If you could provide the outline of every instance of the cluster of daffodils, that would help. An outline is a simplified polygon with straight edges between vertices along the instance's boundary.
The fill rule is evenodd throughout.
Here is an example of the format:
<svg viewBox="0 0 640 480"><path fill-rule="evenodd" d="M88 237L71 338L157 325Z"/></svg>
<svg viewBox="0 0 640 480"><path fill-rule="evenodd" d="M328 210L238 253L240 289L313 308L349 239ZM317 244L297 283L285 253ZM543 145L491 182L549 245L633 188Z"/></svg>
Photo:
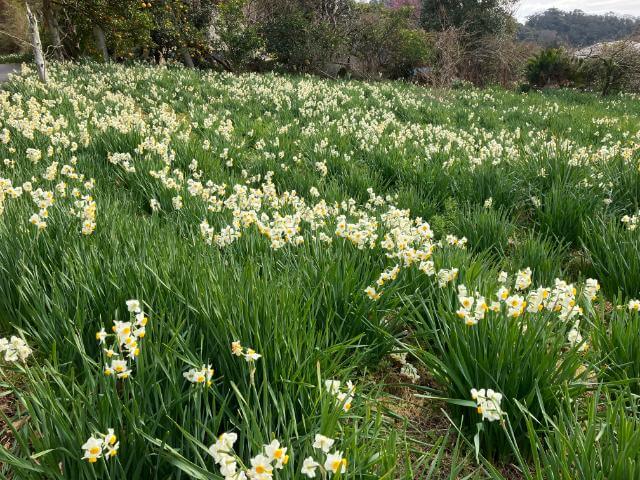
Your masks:
<svg viewBox="0 0 640 480"><path fill-rule="evenodd" d="M570 346L574 347L578 346L578 351L583 352L587 351L589 348L589 343L584 341L579 329L580 322L579 320L574 323L567 336L567 339Z"/></svg>
<svg viewBox="0 0 640 480"><path fill-rule="evenodd" d="M531 269L518 271L512 291L509 285L508 274L502 271L499 276L499 281L502 285L495 294L496 300L488 301L478 292L470 294L464 285L458 285L458 301L460 306L456 312L459 318L463 319L466 325L473 326L486 317L487 312L505 312L508 317L519 318L525 313L534 314L544 311L556 313L561 321L567 322L572 320L573 326L569 331L567 339L570 346L579 346L579 351L586 351L589 347L588 343L584 341L580 331L580 320L583 310L577 303L578 298L576 286L556 278L554 288L541 287L525 292L531 285ZM582 294L587 301L596 301L600 286L596 279L587 279L582 289ZM523 330L526 330L527 325L523 323Z"/></svg>
<svg viewBox="0 0 640 480"><path fill-rule="evenodd" d="M583 289L583 295L590 301L595 301L601 288L599 282L595 279L588 278L585 282Z"/></svg>
<svg viewBox="0 0 640 480"><path fill-rule="evenodd" d="M109 428L106 434L102 434L98 433L91 436L81 447L84 452L82 459L86 460L90 463L96 463L98 459L104 456L105 459L109 459L114 457L117 455L119 447L119 443L114 433L114 429Z"/></svg>
<svg viewBox="0 0 640 480"><path fill-rule="evenodd" d="M69 163L61 166L58 161L51 161L40 176L32 176L20 185L14 187L12 179L0 178L0 214L3 213L6 197L16 199L23 196L23 193L29 195L33 204L37 207L37 211L29 217L29 222L40 231L47 229L50 214L50 209L59 199L61 204L60 211L67 212L70 216L80 218L82 227L81 231L83 235L90 235L96 229L96 217L97 205L89 193L93 188L95 183L93 179L86 180L84 175L77 172L75 165L77 161L76 156L71 156ZM41 150L27 148L26 155L34 165L38 165L43 157ZM53 153L50 148L47 153L47 159L53 158ZM8 166L15 162L7 159L4 163Z"/></svg>
<svg viewBox="0 0 640 480"><path fill-rule="evenodd" d="M298 246L305 243L309 237L325 244L332 244L335 237L343 239L360 250L381 248L385 256L398 262L393 266L381 273L374 286L367 287L364 292L373 300L379 299L384 285L397 279L402 268L414 265L429 275L438 275L438 282L442 287L454 281L459 271L454 268L437 270L431 258L433 251L441 247L466 249L466 239L448 235L445 240L437 243L432 240L434 235L428 223L419 218L411 218L409 211L396 208L391 202L392 198L382 198L369 189L370 200L363 206L350 199L330 205L323 199L318 199L310 203L294 191L278 192L272 182L273 172L268 172L256 188L238 184L234 185L229 193L227 186L191 178L187 180L189 199L194 198L206 203L208 211L214 213L231 212L233 219L231 223L216 231L205 218L200 224L200 231L205 242L223 248L232 244L242 237L245 231L252 228L271 242L271 248L277 250L287 245ZM317 198L318 190L314 187L311 197Z"/></svg>
<svg viewBox="0 0 640 480"><path fill-rule="evenodd" d="M50 83L55 87L49 90L45 98L9 92L0 93L0 143L12 158L6 158L3 164L10 168L23 161L35 168L53 169L53 159L63 162L76 151L104 138L134 135L141 140L131 152L109 152L107 162L127 174L151 175L158 171L167 173L156 177L167 189L176 190L184 183L174 173L175 144L190 142L196 134L201 150L216 156L228 169L241 168L244 172L256 160L277 160L282 172L298 169L316 173L320 182L328 175L334 161L354 163L378 151L400 158L417 169L425 163L440 163L445 175L473 175L480 166L497 169L518 168L530 157L566 154L570 166L585 166L585 181L608 195L615 177L600 178L607 172L601 166L617 160L636 167L640 145L637 132L625 131L621 141L613 135L603 135L595 145L584 146L565 136L550 138L547 131L529 128L525 135L519 128L487 129L480 124L481 112L486 109L505 115L519 108L528 115L543 119L557 112L567 113L566 107L544 101L528 107L514 107L499 96L471 91L458 93L446 100L419 93L394 88L391 102L388 86L334 85L311 79L293 82L285 78L268 76L234 77L211 73L202 75L202 87L216 92L215 100L204 104L190 104L189 112L177 114L177 101L193 94L192 85L170 82L156 82L168 73L164 70L110 65L109 81L105 81L102 72L75 66L63 65L50 69ZM451 108L457 102L463 102L473 113L468 116L469 125L465 127L446 121L436 124L418 124L394 115L395 108L415 109L417 103L428 109ZM224 103L230 98L249 104L261 104L264 113L250 122L251 130L245 131L242 122L234 124ZM262 138L253 126L267 121L279 127ZM344 232L357 244L370 245L366 227L361 235L355 232ZM30 69L25 69L23 77L16 77L25 87L36 88ZM295 235L290 239L277 239L273 245L302 242L302 236ZM198 181L201 172L190 165L191 177L187 181ZM295 103L299 106L294 122L287 114ZM144 82L153 87L142 93L136 86ZM171 201L175 208L181 208L181 201L176 194ZM295 228L295 218L290 218L282 228ZM216 231L213 235L223 244L226 236ZM46 222L41 218L34 223L41 229ZM344 150L344 139L348 139L352 149ZM261 223L276 230L270 219ZM621 128L619 124L603 123L610 128ZM79 67L82 75L68 74ZM464 243L464 239L452 239L453 244ZM306 151L316 153L307 159ZM213 206L222 199L211 200ZM83 234L91 229L83 226Z"/></svg>
<svg viewBox="0 0 640 480"><path fill-rule="evenodd" d="M244 357L247 362L250 363L254 362L260 358L261 358L261 355L251 348L247 347L246 348L241 345L240 341L234 341L231 345L231 350L233 355L240 357Z"/></svg>
<svg viewBox="0 0 640 480"><path fill-rule="evenodd" d="M324 462L318 462L311 456L304 459L301 471L302 474L310 478L315 478L317 474L317 470L319 470L323 478L339 473L345 473L347 468L347 459L343 456L343 452L337 450L330 452L336 440L317 433L314 439L313 448L317 450L319 454L325 457Z"/></svg>
<svg viewBox="0 0 640 480"><path fill-rule="evenodd" d="M188 371L183 373L183 377L193 384L196 384L210 386L212 385L212 379L215 372L211 365L202 365L201 369L190 368Z"/></svg>
<svg viewBox="0 0 640 480"><path fill-rule="evenodd" d="M47 225L46 220L49 216L49 208L54 204L54 193L51 191L47 191L40 188L30 191L33 202L37 205L39 212L35 213L30 217L29 222L40 230L46 229Z"/></svg>
<svg viewBox="0 0 640 480"><path fill-rule="evenodd" d="M494 311L499 310L500 306L498 302L494 302L489 306L486 301L484 296L477 292L473 295L470 295L465 285L460 284L458 287L458 299L460 306L456 313L460 318L464 320L467 326L471 326L475 325L481 320L485 318L486 313L490 308Z"/></svg>
<svg viewBox="0 0 640 480"><path fill-rule="evenodd" d="M273 440L269 445L264 445L261 453L250 459L250 467L244 465L232 448L237 440L237 434L232 433L224 433L219 436L216 442L209 447L209 451L220 470L220 474L227 480L244 480L248 479L257 480L270 480L273 476L275 470L281 470L288 464L290 456L287 453L287 447L283 447L278 440Z"/></svg>
<svg viewBox="0 0 640 480"><path fill-rule="evenodd" d="M505 414L500 405L503 397L501 393L496 392L491 389L482 389L478 390L474 388L471 391L471 398L476 401L478 414L482 415L482 419L491 422L502 419Z"/></svg>
<svg viewBox="0 0 640 480"><path fill-rule="evenodd" d="M621 219L621 221L629 231L633 231L637 229L638 225L640 225L640 211L639 211L634 215L624 215Z"/></svg>
<svg viewBox="0 0 640 480"><path fill-rule="evenodd" d="M82 220L82 227L81 231L83 235L91 235L96 228L96 216L97 208L96 203L91 195L81 195L74 203L74 208L71 212L76 216Z"/></svg>
<svg viewBox="0 0 640 480"><path fill-rule="evenodd" d="M118 378L124 379L129 378L132 372L131 368L133 363L140 353L140 340L146 335L145 327L148 321L146 313L142 310L140 301L133 299L126 302L127 308L130 315L130 320L126 322L114 320L114 324L112 327L112 334L108 334L104 328L96 333L96 340L103 346L104 354L110 362L104 366L104 374L108 376L114 375ZM113 343L110 347L106 345L106 340L112 337L114 339Z"/></svg>
<svg viewBox="0 0 640 480"><path fill-rule="evenodd" d="M355 386L349 379L343 387L339 380L325 380L325 387L327 392L335 397L337 404L347 413L351 408L355 393Z"/></svg>
<svg viewBox="0 0 640 480"><path fill-rule="evenodd" d="M495 294L497 300L489 301L476 291L472 296L464 285L458 285L458 299L460 306L456 313L466 324L471 326L476 324L485 317L486 311L499 312L504 309L508 316L516 318L526 313L537 313L546 310L552 312L556 312L561 320L566 321L572 320L583 313L583 308L577 305L577 291L575 286L557 278L553 288L542 287L526 292L531 285L531 270L528 268L517 273L513 289L508 284L508 275L502 271L498 279L502 285ZM584 296L591 301L595 300L600 289L599 283L594 279L587 279L583 289Z"/></svg>
<svg viewBox="0 0 640 480"><path fill-rule="evenodd" d="M32 350L23 339L15 336L11 336L10 339L0 338L0 353L4 353L4 360L7 362L15 362L19 361L23 362L32 354Z"/></svg>
<svg viewBox="0 0 640 480"><path fill-rule="evenodd" d="M261 358L261 355L257 353L254 349L250 348L246 348L241 345L240 341L234 341L231 345L231 350L232 354L239 357L243 357L249 365L250 383L254 384L256 368L256 361Z"/></svg>
<svg viewBox="0 0 640 480"><path fill-rule="evenodd" d="M443 268L438 271L437 274L438 285L441 287L445 287L447 284L452 283L457 279L459 271L458 268L454 268L448 269Z"/></svg>

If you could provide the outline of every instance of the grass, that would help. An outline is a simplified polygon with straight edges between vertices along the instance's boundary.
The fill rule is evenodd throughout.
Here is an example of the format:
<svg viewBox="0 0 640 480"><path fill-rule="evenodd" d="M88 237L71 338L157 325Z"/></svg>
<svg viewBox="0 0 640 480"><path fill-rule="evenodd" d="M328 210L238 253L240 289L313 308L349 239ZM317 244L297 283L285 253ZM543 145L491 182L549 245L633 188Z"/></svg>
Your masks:
<svg viewBox="0 0 640 480"><path fill-rule="evenodd" d="M0 105L0 333L22 337L34 351L26 361L0 361L3 398L13 398L0 435L12 441L0 448L0 474L17 478L222 478L208 449L223 432L236 432L235 461L239 470L275 439L288 448L290 461L274 472L277 478L300 478L303 460L310 456L323 465L326 454L312 447L316 433L333 438L349 466L334 478L500 478L512 469L548 471L559 448L551 424L564 417L569 401L589 413L584 391L599 388L596 411L617 412L632 395L618 387L637 374L625 337L636 323L627 303L638 295L633 256L636 237L619 219L638 211L640 100L630 95L607 99L566 91L518 94L497 89L440 92L400 83L368 83L273 75L204 73L173 67L80 64L50 65L50 85L43 87L29 69L1 87ZM131 378L117 379L103 373L111 361L94 335L130 318L125 301L137 298L149 319L137 358L128 362ZM408 413L394 400L397 387L408 393L409 404L420 396L446 398L447 435L421 428L429 397ZM471 389L491 388L503 394L502 421L483 421L470 394ZM82 460L84 441L111 428L120 442L117 457ZM493 312L466 325L474 310L457 316L466 295L490 306L507 283L510 291ZM389 355L405 351L421 377L409 383ZM215 370L210 387L191 383L182 374L209 364ZM547 289L539 311L513 310L510 301L534 302ZM231 353L235 340L261 354L256 361ZM612 301L625 309L616 319L607 313ZM603 289L590 292L589 275L599 280ZM338 393L325 385L331 379L342 382ZM587 416L590 429L601 419ZM344 385L355 382L355 395Z"/></svg>

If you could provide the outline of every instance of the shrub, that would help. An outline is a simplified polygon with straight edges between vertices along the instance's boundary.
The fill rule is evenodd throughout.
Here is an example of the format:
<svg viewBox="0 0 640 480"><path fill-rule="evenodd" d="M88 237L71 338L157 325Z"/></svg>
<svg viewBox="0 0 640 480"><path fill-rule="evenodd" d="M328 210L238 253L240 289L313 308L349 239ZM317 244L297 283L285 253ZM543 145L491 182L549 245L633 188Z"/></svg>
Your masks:
<svg viewBox="0 0 640 480"><path fill-rule="evenodd" d="M526 68L527 77L530 83L536 86L541 87L552 85L566 85L577 79L577 70L575 61L572 60L564 50L555 48L547 48L542 51L528 60Z"/></svg>
<svg viewBox="0 0 640 480"><path fill-rule="evenodd" d="M262 40L259 35L258 27L250 22L244 12L246 0L225 0L218 5L215 23L215 29L217 37L214 41L214 46L224 54L226 60L236 69L244 68L257 56L262 46Z"/></svg>
<svg viewBox="0 0 640 480"><path fill-rule="evenodd" d="M293 71L305 71L316 72L321 69L342 51L346 39L343 19L334 24L314 10L292 2L284 2L277 14L270 15L261 22L260 32L264 39L267 52L275 57L276 61L287 69Z"/></svg>
<svg viewBox="0 0 640 480"><path fill-rule="evenodd" d="M431 61L433 54L432 42L428 34L422 30L413 27L412 11L407 8L393 10L377 5L372 6L363 6L359 9L354 28L353 41L350 54L359 59L363 66L364 74L372 76L379 72L384 75L391 78L409 77L415 67L421 66Z"/></svg>
<svg viewBox="0 0 640 480"><path fill-rule="evenodd" d="M623 90L640 91L640 53L636 43L628 41L619 41L600 45L596 47L586 55L582 67L587 84L600 91L603 96L618 92Z"/></svg>

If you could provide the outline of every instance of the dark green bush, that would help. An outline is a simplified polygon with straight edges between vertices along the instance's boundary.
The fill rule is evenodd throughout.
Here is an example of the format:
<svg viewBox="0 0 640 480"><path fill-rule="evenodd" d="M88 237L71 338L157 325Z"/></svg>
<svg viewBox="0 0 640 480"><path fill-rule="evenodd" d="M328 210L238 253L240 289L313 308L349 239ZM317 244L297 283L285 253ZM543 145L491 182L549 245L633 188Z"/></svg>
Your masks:
<svg viewBox="0 0 640 480"><path fill-rule="evenodd" d="M259 35L258 29L256 25L250 23L244 13L244 8L246 4L246 0L226 0L219 4L216 17L216 32L218 37L215 43L217 48L224 53L225 60L236 69L241 69L246 67L257 55L262 45L262 40Z"/></svg>
<svg viewBox="0 0 640 480"><path fill-rule="evenodd" d="M367 5L360 8L355 19L353 41L351 45L350 54L358 58L366 75L372 75L378 72L390 78L400 78L409 76L415 67L423 66L432 60L434 51L431 38L425 31L417 28L413 24L412 10L406 8L395 10L385 8L379 5Z"/></svg>
<svg viewBox="0 0 640 480"><path fill-rule="evenodd" d="M547 48L530 58L526 67L526 74L528 79L531 84L539 87L543 87L551 85L567 85L577 80L578 73L577 64L563 49Z"/></svg>
<svg viewBox="0 0 640 480"><path fill-rule="evenodd" d="M278 64L291 71L316 72L335 57L341 51L345 37L342 23L334 24L318 15L314 10L299 5L287 3L285 8L265 20L260 27L260 33L264 39L267 52L275 58Z"/></svg>

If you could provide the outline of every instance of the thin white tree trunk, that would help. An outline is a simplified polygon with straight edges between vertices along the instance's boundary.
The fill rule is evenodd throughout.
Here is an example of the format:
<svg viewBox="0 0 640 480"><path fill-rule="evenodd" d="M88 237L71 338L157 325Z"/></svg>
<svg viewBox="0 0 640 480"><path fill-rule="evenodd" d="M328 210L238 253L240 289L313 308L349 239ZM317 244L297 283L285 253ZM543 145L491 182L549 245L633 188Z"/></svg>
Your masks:
<svg viewBox="0 0 640 480"><path fill-rule="evenodd" d="M106 45L106 41L104 32L100 26L96 25L93 27L93 31L98 49L102 55L104 62L109 62L109 55L108 50Z"/></svg>
<svg viewBox="0 0 640 480"><path fill-rule="evenodd" d="M46 66L39 33L37 19L30 9L28 4L25 2L29 27L29 31L34 54L34 58L39 77L43 84L47 82Z"/></svg>

